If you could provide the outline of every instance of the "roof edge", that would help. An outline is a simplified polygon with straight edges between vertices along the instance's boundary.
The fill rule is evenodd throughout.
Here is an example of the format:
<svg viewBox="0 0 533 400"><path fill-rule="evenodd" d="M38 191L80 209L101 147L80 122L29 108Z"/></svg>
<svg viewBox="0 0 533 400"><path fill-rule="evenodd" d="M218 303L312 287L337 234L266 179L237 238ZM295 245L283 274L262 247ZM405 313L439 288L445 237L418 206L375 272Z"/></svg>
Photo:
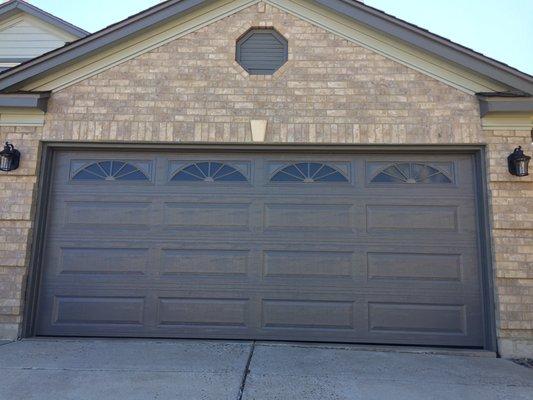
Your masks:
<svg viewBox="0 0 533 400"><path fill-rule="evenodd" d="M514 88L533 95L533 76L518 70L503 63L432 33L417 26L390 15L356 0L311 0L317 4L330 9L342 15L348 16L371 28L385 33L436 56L452 62L468 69Z"/></svg>

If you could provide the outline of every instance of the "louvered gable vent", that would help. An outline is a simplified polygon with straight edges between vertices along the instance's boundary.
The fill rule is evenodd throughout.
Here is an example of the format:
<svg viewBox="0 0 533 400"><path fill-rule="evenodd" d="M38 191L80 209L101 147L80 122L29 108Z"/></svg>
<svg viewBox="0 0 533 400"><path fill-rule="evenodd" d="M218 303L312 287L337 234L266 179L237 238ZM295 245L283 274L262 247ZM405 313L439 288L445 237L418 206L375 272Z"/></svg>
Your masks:
<svg viewBox="0 0 533 400"><path fill-rule="evenodd" d="M273 29L251 29L237 41L236 60L246 71L252 75L270 75L277 71L281 66L287 62L288 56L288 42L284 37Z"/></svg>

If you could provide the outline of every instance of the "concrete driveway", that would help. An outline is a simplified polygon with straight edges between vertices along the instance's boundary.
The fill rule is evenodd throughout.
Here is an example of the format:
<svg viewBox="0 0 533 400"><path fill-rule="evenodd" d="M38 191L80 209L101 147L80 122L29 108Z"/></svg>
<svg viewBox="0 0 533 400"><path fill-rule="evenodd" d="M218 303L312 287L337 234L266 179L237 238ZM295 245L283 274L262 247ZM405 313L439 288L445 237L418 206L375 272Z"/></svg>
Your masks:
<svg viewBox="0 0 533 400"><path fill-rule="evenodd" d="M400 349L396 351L369 351L357 346L309 345L239 342L139 340L28 340L0 345L0 400L104 400L108 399L147 400L155 399L194 400L288 400L309 399L314 400L433 399L476 400L507 399L511 400L533 399L533 370L499 359L481 354L428 354Z"/></svg>

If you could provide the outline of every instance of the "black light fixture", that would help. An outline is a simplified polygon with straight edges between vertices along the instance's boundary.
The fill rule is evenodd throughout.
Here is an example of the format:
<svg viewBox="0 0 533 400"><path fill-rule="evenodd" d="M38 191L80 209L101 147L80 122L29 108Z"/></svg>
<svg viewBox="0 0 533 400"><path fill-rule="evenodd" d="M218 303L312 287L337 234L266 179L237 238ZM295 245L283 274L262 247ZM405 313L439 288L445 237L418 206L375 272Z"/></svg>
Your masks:
<svg viewBox="0 0 533 400"><path fill-rule="evenodd" d="M4 150L0 152L0 171L7 171L5 172L16 170L19 166L20 156L20 152L14 148L15 147L11 144L7 142L4 147Z"/></svg>
<svg viewBox="0 0 533 400"><path fill-rule="evenodd" d="M529 175L528 170L529 161L531 160L531 156L526 156L523 152L521 146L517 147L519 148L515 148L514 152L508 156L508 164L509 172L513 175L517 176L522 177Z"/></svg>

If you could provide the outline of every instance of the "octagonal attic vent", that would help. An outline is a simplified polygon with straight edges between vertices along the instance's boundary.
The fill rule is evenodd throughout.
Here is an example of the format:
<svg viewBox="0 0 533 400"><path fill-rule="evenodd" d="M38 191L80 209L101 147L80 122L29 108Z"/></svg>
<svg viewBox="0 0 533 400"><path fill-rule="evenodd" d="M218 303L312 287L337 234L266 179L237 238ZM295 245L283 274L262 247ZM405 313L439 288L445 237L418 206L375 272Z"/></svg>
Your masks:
<svg viewBox="0 0 533 400"><path fill-rule="evenodd" d="M246 71L252 75L270 75L277 71L288 59L288 42L283 36L273 29L251 29L247 32L237 41L236 52L236 60Z"/></svg>

